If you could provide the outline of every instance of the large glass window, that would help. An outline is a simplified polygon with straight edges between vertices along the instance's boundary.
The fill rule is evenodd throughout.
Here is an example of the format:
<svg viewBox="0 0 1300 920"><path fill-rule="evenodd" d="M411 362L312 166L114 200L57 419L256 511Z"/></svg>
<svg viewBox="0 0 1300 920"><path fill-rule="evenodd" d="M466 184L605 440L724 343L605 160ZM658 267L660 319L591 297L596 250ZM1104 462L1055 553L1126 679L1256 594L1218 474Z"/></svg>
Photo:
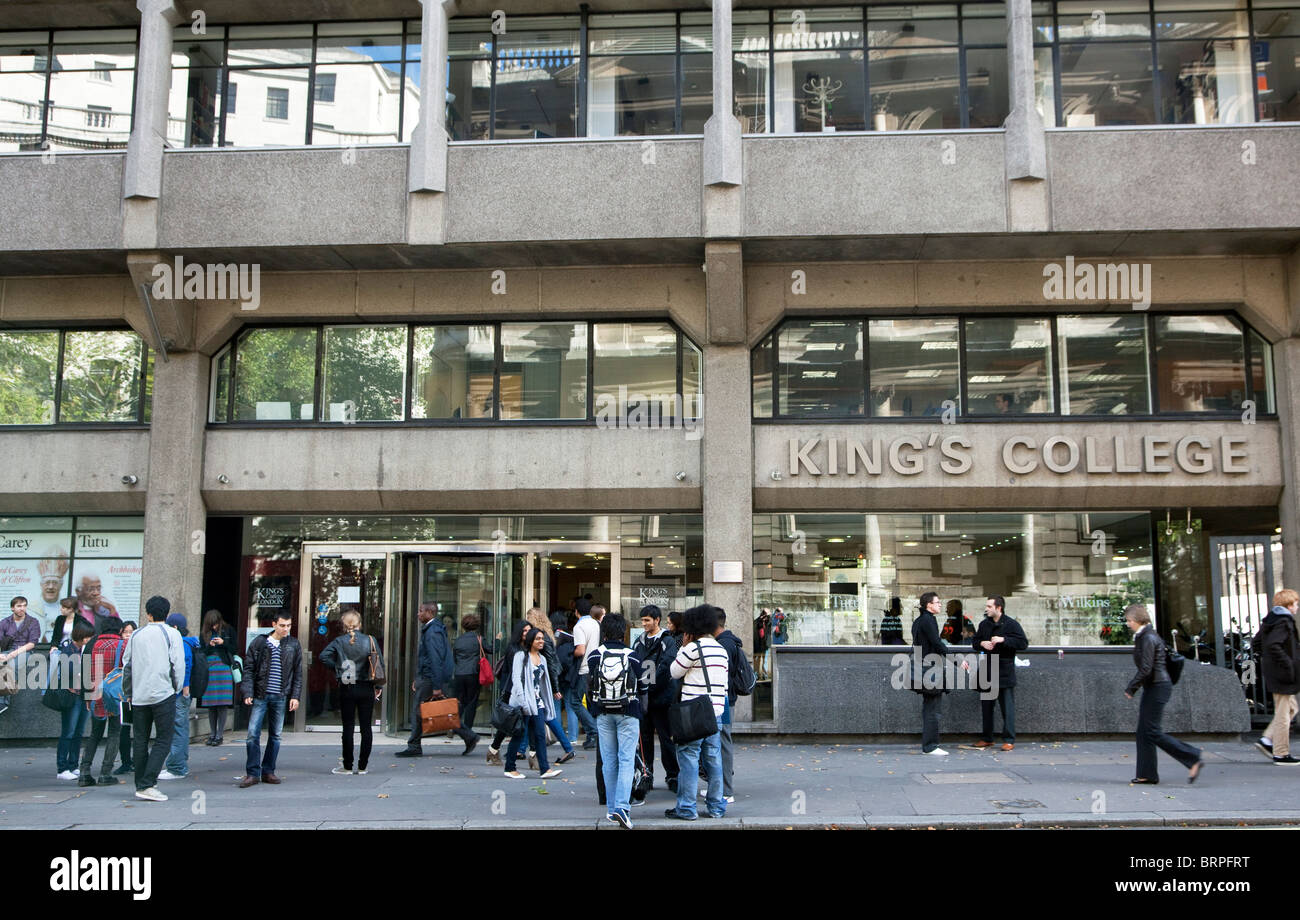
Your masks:
<svg viewBox="0 0 1300 920"><path fill-rule="evenodd" d="M1248 332L1248 342L1250 350L1251 386L1251 393L1256 405L1256 411L1270 414L1276 411L1274 403L1274 379L1273 358L1271 344L1251 328Z"/></svg>
<svg viewBox="0 0 1300 920"><path fill-rule="evenodd" d="M495 327L488 325L442 325L414 329L414 385L410 417L418 419L491 419L494 414Z"/></svg>
<svg viewBox="0 0 1300 920"><path fill-rule="evenodd" d="M334 326L325 328L323 375L325 420L333 422L378 421L398 421L404 417L404 397L407 360L407 326Z"/></svg>
<svg viewBox="0 0 1300 920"><path fill-rule="evenodd" d="M124 149L131 133L137 36L136 29L106 29L15 32L0 32L0 125L0 151Z"/></svg>
<svg viewBox="0 0 1300 920"><path fill-rule="evenodd" d="M1163 412L1238 411L1245 397L1246 377L1243 332L1236 320L1228 316L1155 316L1155 342L1158 408Z"/></svg>
<svg viewBox="0 0 1300 920"><path fill-rule="evenodd" d="M651 135L676 133L677 61L676 15L672 13L629 15L591 15L588 24L588 136Z"/></svg>
<svg viewBox="0 0 1300 920"><path fill-rule="evenodd" d="M65 332L59 412L59 420L66 422L131 422L140 420L144 361L144 346L139 336L130 331Z"/></svg>
<svg viewBox="0 0 1300 920"><path fill-rule="evenodd" d="M622 323L594 325L594 371L593 396L596 401L595 410L598 418L626 418L633 414L653 413L663 418L681 418L684 410L677 384L678 354L678 335L669 324Z"/></svg>
<svg viewBox="0 0 1300 920"><path fill-rule="evenodd" d="M779 411L784 415L813 417L820 416L860 416L864 413L863 346L863 323L856 320L827 320L823 321L794 321L782 326L777 338L779 394Z"/></svg>
<svg viewBox="0 0 1300 920"><path fill-rule="evenodd" d="M877 130L910 130L964 128L957 9L955 5L909 6L868 7L869 51L869 73L873 126ZM988 80L977 75L977 91L987 96ZM1005 56L1000 69L1005 72ZM976 68L982 63L977 55Z"/></svg>
<svg viewBox="0 0 1300 920"><path fill-rule="evenodd" d="M865 130L864 44L862 17L860 7L800 9L798 19L791 10L775 10L773 71L775 132L782 133L840 130Z"/></svg>
<svg viewBox="0 0 1300 920"><path fill-rule="evenodd" d="M959 404L959 329L957 319L888 319L869 321L869 366L871 394L871 415L882 417L909 417L942 415L947 401L955 409Z"/></svg>
<svg viewBox="0 0 1300 920"><path fill-rule="evenodd" d="M494 111L493 138L553 138L578 136L580 53L580 19L576 16L515 18L504 33L496 36L494 66Z"/></svg>
<svg viewBox="0 0 1300 920"><path fill-rule="evenodd" d="M449 39L446 122L450 137L455 140L485 140L491 137L490 111L492 79L492 54L493 38L487 20L453 20L450 24Z"/></svg>
<svg viewBox="0 0 1300 920"><path fill-rule="evenodd" d="M1117 629L1123 608L1132 603L1154 605L1150 515L1146 513L988 513L756 514L754 527L755 617L765 608L775 620L773 643L801 645L909 645L920 593L935 589L946 607L939 626L945 641L970 651L974 630L982 618L986 596L999 595L1006 599L1006 612L1020 623L1034 646L1103 646L1132 640ZM1094 551L1103 542L1107 552Z"/></svg>
<svg viewBox="0 0 1300 920"><path fill-rule="evenodd" d="M315 327L249 329L241 335L236 346L235 387L236 396L234 421L311 421L315 418L314 401L318 332Z"/></svg>
<svg viewBox="0 0 1300 920"><path fill-rule="evenodd" d="M508 323L501 326L502 352L500 382L501 419L557 420L586 418L588 330L587 323Z"/></svg>
<svg viewBox="0 0 1300 920"><path fill-rule="evenodd" d="M1300 121L1300 4L1293 0L1253 0L1254 72L1258 106L1257 117L1260 122Z"/></svg>
<svg viewBox="0 0 1300 920"><path fill-rule="evenodd" d="M967 396L971 415L1021 415L1053 412L1050 320L1042 318L992 317L965 320L965 349Z"/></svg>
<svg viewBox="0 0 1300 920"><path fill-rule="evenodd" d="M309 144L354 145L407 141L418 116L418 27L412 45L407 21L229 26L208 25L203 35L195 35L188 23L175 30L169 103L168 143L178 146L276 146ZM253 103L236 108L236 87Z"/></svg>
<svg viewBox="0 0 1300 920"><path fill-rule="evenodd" d="M1057 319L1059 357L1061 364L1061 413L1067 415L1118 415L1147 414L1150 410L1148 387L1148 358L1145 317L1133 315L1116 316L1062 316Z"/></svg>
<svg viewBox="0 0 1300 920"><path fill-rule="evenodd" d="M51 424L55 421L55 398L60 336L58 331L0 331L0 424L18 425Z"/></svg>

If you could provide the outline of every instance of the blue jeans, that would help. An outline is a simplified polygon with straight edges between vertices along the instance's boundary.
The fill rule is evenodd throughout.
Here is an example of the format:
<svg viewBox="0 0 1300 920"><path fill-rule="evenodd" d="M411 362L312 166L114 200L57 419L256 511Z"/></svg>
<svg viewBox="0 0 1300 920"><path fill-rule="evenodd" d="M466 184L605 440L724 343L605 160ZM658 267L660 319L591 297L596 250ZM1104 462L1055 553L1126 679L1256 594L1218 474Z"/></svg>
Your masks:
<svg viewBox="0 0 1300 920"><path fill-rule="evenodd" d="M630 808L630 798L635 766L635 758L640 732L640 720L624 714L601 714L597 719L599 746L608 806L607 813L618 811L627 812Z"/></svg>
<svg viewBox="0 0 1300 920"><path fill-rule="evenodd" d="M560 714L557 701L556 716L545 724L553 731L566 754L572 752L573 748L561 722Z"/></svg>
<svg viewBox="0 0 1300 920"><path fill-rule="evenodd" d="M677 801L677 813L690 817L697 817L696 802L698 791L700 765L703 764L708 781L706 800L709 815L722 818L726 811L726 803L724 799L720 742L721 736L719 731L703 739L677 746L677 758L679 767Z"/></svg>
<svg viewBox="0 0 1300 920"><path fill-rule="evenodd" d="M597 732L596 720L581 702L585 689L586 678L584 676L578 685L570 687L565 693L565 703L569 710L569 722L570 728L569 735L576 740L578 727L575 723L575 719L588 734L593 734Z"/></svg>
<svg viewBox="0 0 1300 920"><path fill-rule="evenodd" d="M546 752L546 720L544 712L530 716L525 713L522 731L512 737L508 747L504 767L506 773L515 771L517 758L524 745L525 737L530 738L529 746L536 751L540 773L546 773L549 768Z"/></svg>
<svg viewBox="0 0 1300 920"><path fill-rule="evenodd" d="M175 725L169 755L165 763L165 768L174 775L182 777L188 776L189 732L189 718L191 698L182 694L176 694Z"/></svg>
<svg viewBox="0 0 1300 920"><path fill-rule="evenodd" d="M88 713L84 702L78 699L70 710L61 713L61 728L56 757L58 772L71 771L78 769L82 738Z"/></svg>
<svg viewBox="0 0 1300 920"><path fill-rule="evenodd" d="M286 697L281 694L258 699L254 698L248 723L246 747L247 753L246 774L253 777L259 777L264 774L274 774L281 738L286 709ZM260 735L264 722L268 727L268 740L267 747L264 757L260 745Z"/></svg>

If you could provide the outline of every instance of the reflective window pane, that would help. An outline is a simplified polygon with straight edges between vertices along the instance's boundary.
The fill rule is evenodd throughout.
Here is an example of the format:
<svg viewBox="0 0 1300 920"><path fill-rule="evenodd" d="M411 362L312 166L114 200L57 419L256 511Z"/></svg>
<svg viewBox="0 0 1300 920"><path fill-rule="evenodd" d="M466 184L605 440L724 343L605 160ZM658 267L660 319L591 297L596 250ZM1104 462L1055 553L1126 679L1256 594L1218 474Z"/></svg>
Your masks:
<svg viewBox="0 0 1300 920"><path fill-rule="evenodd" d="M765 51L735 53L733 61L733 83L734 103L733 110L742 125L742 133L765 133L769 132L768 119L769 83L769 57Z"/></svg>
<svg viewBox="0 0 1300 920"><path fill-rule="evenodd" d="M1036 47L1034 57L1035 107L1042 118L1045 127L1057 127L1053 56L1052 47Z"/></svg>
<svg viewBox="0 0 1300 920"><path fill-rule="evenodd" d="M830 130L865 130L862 50L819 51L778 52L774 57L775 95L775 129L776 133L819 132Z"/></svg>
<svg viewBox="0 0 1300 920"><path fill-rule="evenodd" d="M222 91L222 70L218 67L173 67L168 98L168 116L167 139L169 145L176 147L212 147L217 145L219 137L219 123L223 104L233 113L238 95L238 84L231 80Z"/></svg>
<svg viewBox="0 0 1300 920"><path fill-rule="evenodd" d="M225 145L246 147L303 145L306 141L307 104L310 88L308 84L310 70L302 68L281 70L238 70L229 72L229 79L238 85L238 105L234 111L228 111L225 123Z"/></svg>
<svg viewBox="0 0 1300 920"><path fill-rule="evenodd" d="M753 351L751 359L753 416L757 418L772 418L772 380L774 360L773 337L769 336Z"/></svg>
<svg viewBox="0 0 1300 920"><path fill-rule="evenodd" d="M1253 330L1249 330L1248 335L1251 351L1251 376L1252 394L1256 404L1256 412L1271 414L1276 411L1274 401L1274 377L1272 348L1269 342Z"/></svg>
<svg viewBox="0 0 1300 920"><path fill-rule="evenodd" d="M1245 362L1242 330L1235 320L1227 316L1155 316L1155 337L1158 409L1163 412L1185 412L1238 411L1245 396Z"/></svg>
<svg viewBox="0 0 1300 920"><path fill-rule="evenodd" d="M502 362L500 378L501 419L582 419L587 417L586 393L587 381L587 323L509 323L501 325Z"/></svg>
<svg viewBox="0 0 1300 920"><path fill-rule="evenodd" d="M625 418L634 413L654 413L663 418L679 418L680 395L677 388L677 333L670 325L658 323L599 323L594 326L595 351L593 388L594 410L597 420Z"/></svg>
<svg viewBox="0 0 1300 920"><path fill-rule="evenodd" d="M326 326L325 331L323 381L325 421L338 422L367 421L397 421L402 419L407 360L407 326Z"/></svg>
<svg viewBox="0 0 1300 920"><path fill-rule="evenodd" d="M1087 127L1152 124L1156 122L1151 71L1151 47L1149 43L1099 42L1090 44L1064 44L1060 45L1061 103L1065 127Z"/></svg>
<svg viewBox="0 0 1300 920"><path fill-rule="evenodd" d="M1242 38L1184 42L1159 42L1157 46L1161 84L1162 122L1170 124L1222 124L1251 123L1254 119L1254 94L1251 80L1256 66L1252 62L1249 39Z"/></svg>
<svg viewBox="0 0 1300 920"><path fill-rule="evenodd" d="M968 128L1000 128L1009 113L1009 101L1007 53L1005 48L969 49L966 54L967 68Z"/></svg>
<svg viewBox="0 0 1300 920"><path fill-rule="evenodd" d="M1005 5L1000 3L989 4L964 4L962 11L962 39L966 45L981 44L1006 45L1007 40L1007 26L1005 18Z"/></svg>
<svg viewBox="0 0 1300 920"><path fill-rule="evenodd" d="M361 63L388 63L401 62L402 56L401 21L396 21L338 23L322 22L317 25L316 57L318 62ZM399 68L389 68L395 73Z"/></svg>
<svg viewBox="0 0 1300 920"><path fill-rule="evenodd" d="M702 351L683 335L681 339L682 351L682 385L686 419L700 419L703 413L702 398Z"/></svg>
<svg viewBox="0 0 1300 920"><path fill-rule="evenodd" d="M677 39L674 14L650 14L612 15L593 15L589 17L588 28L589 53L594 55L609 54L621 55L636 54L672 54L676 52Z"/></svg>
<svg viewBox="0 0 1300 920"><path fill-rule="evenodd" d="M46 85L46 74L33 72L0 72L0 115L7 127L0 137L0 151L9 152L40 149Z"/></svg>
<svg viewBox="0 0 1300 920"><path fill-rule="evenodd" d="M210 408L210 420L217 423L226 423L228 416L230 391L229 387L230 381L231 350L228 346L212 363L212 402Z"/></svg>
<svg viewBox="0 0 1300 920"><path fill-rule="evenodd" d="M1066 41L1150 38L1150 17L1146 0L1109 0L1105 2L1093 2L1089 0L1062 0L1057 6L1060 41Z"/></svg>
<svg viewBox="0 0 1300 920"><path fill-rule="evenodd" d="M356 145L400 142L399 123L402 87L398 74L373 65L337 66L318 65L313 89L314 101L311 141L313 145Z"/></svg>
<svg viewBox="0 0 1300 920"><path fill-rule="evenodd" d="M950 47L913 48L905 46L872 50L869 65L873 130L886 131L956 129L961 128L959 68L959 50L955 45Z"/></svg>
<svg viewBox="0 0 1300 920"><path fill-rule="evenodd" d="M675 130L676 84L676 58L673 54L657 55L636 54L617 57L591 57L588 61L588 123L587 136L602 137L672 134Z"/></svg>
<svg viewBox="0 0 1300 920"><path fill-rule="evenodd" d="M128 69L118 74L115 82L105 82L97 78L95 71L76 71L66 70L54 73L50 76L47 135L48 143L55 149L82 150L125 149L131 131L133 94L132 71Z"/></svg>
<svg viewBox="0 0 1300 920"><path fill-rule="evenodd" d="M312 48L312 27L309 23L266 26L231 26L228 31L229 45L229 62L231 66L253 66L307 64L311 62Z"/></svg>
<svg viewBox="0 0 1300 920"><path fill-rule="evenodd" d="M1246 0L1165 0L1155 0L1155 24L1157 39L1188 39L1203 40L1227 37L1249 37L1249 19L1246 9Z"/></svg>
<svg viewBox="0 0 1300 920"><path fill-rule="evenodd" d="M781 327L778 336L778 350L780 390L779 401L781 414L791 416L859 416L863 414L863 331L861 322L853 320L793 321Z"/></svg>
<svg viewBox="0 0 1300 920"><path fill-rule="evenodd" d="M1287 37L1256 41L1256 79L1258 99L1258 120L1262 122L1300 122L1300 37ZM1295 11L1296 20L1300 22L1300 11Z"/></svg>
<svg viewBox="0 0 1300 920"><path fill-rule="evenodd" d="M1062 367L1061 412L1068 415L1123 415L1149 413L1148 362L1145 317L1138 315L1119 316L1062 316L1057 319L1059 355Z"/></svg>
<svg viewBox="0 0 1300 920"><path fill-rule="evenodd" d="M138 420L143 352L141 338L132 331L96 331L92 332L70 332L65 334L63 373L60 402L60 422L128 422Z"/></svg>
<svg viewBox="0 0 1300 920"><path fill-rule="evenodd" d="M447 91L448 95L446 121L448 130L453 140L484 140L490 138L490 124L491 62L487 60L451 60L448 65Z"/></svg>
<svg viewBox="0 0 1300 920"><path fill-rule="evenodd" d="M497 138L547 138L576 136L580 61L576 17L553 17L556 27L531 29L519 23L497 37L496 82L496 119L493 136ZM522 20L536 25L536 20Z"/></svg>
<svg viewBox="0 0 1300 920"><path fill-rule="evenodd" d="M1270 2L1259 2L1252 3L1254 32L1257 39L1286 35L1300 36L1300 4L1292 0L1270 0Z"/></svg>
<svg viewBox="0 0 1300 920"><path fill-rule="evenodd" d="M701 52L712 52L712 17L710 11L701 12L682 12L680 19L680 37L681 49L683 53ZM733 35L737 26L738 21L733 12Z"/></svg>
<svg viewBox="0 0 1300 920"><path fill-rule="evenodd" d="M703 134L704 125L712 113L712 59L710 55L690 54L681 57L682 82L681 91L681 134Z"/></svg>
<svg viewBox="0 0 1300 920"><path fill-rule="evenodd" d="M317 328L300 328L250 329L241 335L237 344L235 391L235 421L312 421L314 417L314 394L317 351Z"/></svg>
<svg viewBox="0 0 1300 920"><path fill-rule="evenodd" d="M978 415L1020 415L1053 412L1050 323L1048 319L1010 317L967 319L965 323L967 393L970 413Z"/></svg>
<svg viewBox="0 0 1300 920"><path fill-rule="evenodd" d="M421 419L490 419L493 415L493 395L495 350L494 327L490 325L442 325L414 329L414 382L410 417Z"/></svg>
<svg viewBox="0 0 1300 920"><path fill-rule="evenodd" d="M0 425L21 425L52 424L55 420L54 401L59 341L59 333L55 331L0 331Z"/></svg>
<svg viewBox="0 0 1300 920"><path fill-rule="evenodd" d="M944 403L950 400L953 408L959 407L959 332L957 319L917 319L913 320L872 320L869 324L869 367L871 391L871 414L880 417L915 417L941 415L945 408Z"/></svg>

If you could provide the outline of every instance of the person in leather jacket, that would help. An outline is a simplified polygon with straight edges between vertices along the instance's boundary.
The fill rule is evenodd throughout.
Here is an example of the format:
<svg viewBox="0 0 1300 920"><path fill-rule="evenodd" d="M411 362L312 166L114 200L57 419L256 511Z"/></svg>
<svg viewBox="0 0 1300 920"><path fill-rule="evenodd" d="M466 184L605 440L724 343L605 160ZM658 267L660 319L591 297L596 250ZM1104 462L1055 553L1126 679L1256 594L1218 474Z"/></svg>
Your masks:
<svg viewBox="0 0 1300 920"><path fill-rule="evenodd" d="M1167 667L1168 649L1151 624L1150 615L1144 605L1134 604L1124 610L1125 623L1134 635L1134 661L1138 671L1125 689L1125 697L1131 700L1138 691L1142 690L1136 734L1137 754L1137 775L1131 782L1135 784L1155 784L1159 782L1157 763L1157 748L1164 751L1188 768L1188 783L1195 783L1202 766L1201 751L1163 732L1161 725L1163 711L1171 696L1173 686Z"/></svg>

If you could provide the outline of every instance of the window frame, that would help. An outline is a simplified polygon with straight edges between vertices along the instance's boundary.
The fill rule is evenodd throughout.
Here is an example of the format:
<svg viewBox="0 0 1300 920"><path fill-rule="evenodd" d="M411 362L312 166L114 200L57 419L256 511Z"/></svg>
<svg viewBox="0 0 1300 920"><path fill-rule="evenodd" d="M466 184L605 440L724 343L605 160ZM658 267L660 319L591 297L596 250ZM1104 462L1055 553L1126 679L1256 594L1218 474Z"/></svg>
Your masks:
<svg viewBox="0 0 1300 920"><path fill-rule="evenodd" d="M5 324L2 331L12 333L35 332L58 332L58 341L53 395L54 407L53 420L49 423L28 423L6 424L0 419L0 431L104 430L150 428L150 422L145 420L152 407L146 407L147 389L146 384L151 364L151 351L143 336L129 326L106 324L95 324L68 326ZM120 421L66 421L62 420L63 384L67 333L126 332L134 334L140 342L140 369L133 386L136 408L135 419Z"/></svg>

